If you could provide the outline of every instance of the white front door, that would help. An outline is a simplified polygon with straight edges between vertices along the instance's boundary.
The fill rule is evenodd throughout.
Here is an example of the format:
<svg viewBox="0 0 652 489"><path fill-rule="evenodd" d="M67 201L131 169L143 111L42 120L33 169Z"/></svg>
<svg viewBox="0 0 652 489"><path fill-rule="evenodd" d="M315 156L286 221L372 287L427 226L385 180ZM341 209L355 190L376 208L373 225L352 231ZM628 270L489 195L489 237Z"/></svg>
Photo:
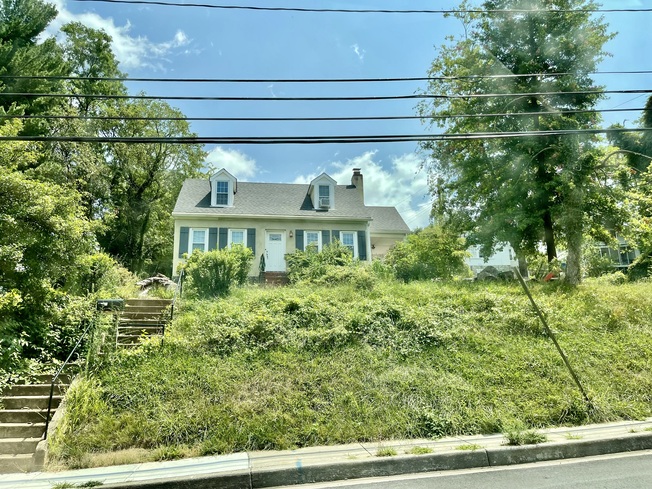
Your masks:
<svg viewBox="0 0 652 489"><path fill-rule="evenodd" d="M265 271L269 271L271 272L278 271L282 272L286 270L285 257L286 250L285 237L285 231L266 231L265 265L266 263Z"/></svg>

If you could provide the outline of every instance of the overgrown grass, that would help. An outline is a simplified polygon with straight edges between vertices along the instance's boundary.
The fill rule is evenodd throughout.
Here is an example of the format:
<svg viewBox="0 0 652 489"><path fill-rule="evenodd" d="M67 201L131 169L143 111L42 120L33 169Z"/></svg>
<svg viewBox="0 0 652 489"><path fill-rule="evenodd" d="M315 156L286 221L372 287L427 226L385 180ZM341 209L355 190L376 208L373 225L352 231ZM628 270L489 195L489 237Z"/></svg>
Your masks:
<svg viewBox="0 0 652 489"><path fill-rule="evenodd" d="M370 289L343 285L237 289L230 297L214 301L188 301L171 326L163 346L153 341L139 350L108 355L94 377L80 381L69 391L67 415L50 441L53 456L69 466L87 466L90 453L143 448L162 458L261 449L284 449L314 445L501 432L520 423L524 430L620 419L640 419L652 415L652 283L614 285L589 283L572 290L559 285L534 285L532 290L597 409L588 408L517 284L427 283L400 284L378 280Z"/></svg>

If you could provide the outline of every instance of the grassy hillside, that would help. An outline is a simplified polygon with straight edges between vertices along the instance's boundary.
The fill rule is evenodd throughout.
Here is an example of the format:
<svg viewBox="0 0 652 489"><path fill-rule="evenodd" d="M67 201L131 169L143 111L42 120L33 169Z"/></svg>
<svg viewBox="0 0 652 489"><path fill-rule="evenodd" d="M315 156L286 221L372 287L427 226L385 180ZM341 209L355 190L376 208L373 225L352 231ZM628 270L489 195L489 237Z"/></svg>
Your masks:
<svg viewBox="0 0 652 489"><path fill-rule="evenodd" d="M533 285L533 294L544 311L597 409L588 409L518 284L436 283L401 284L378 281L362 289L349 286L266 288L243 288L223 300L186 302L163 345L155 344L108 359L95 375L78 382L70 393L67 414L51 444L54 454L70 466L86 466L89 453L135 448L155 449L149 456L157 458L258 449L277 449L368 440L502 432L515 426L540 427L652 416L652 283L616 285L592 282L572 291L556 285Z"/></svg>

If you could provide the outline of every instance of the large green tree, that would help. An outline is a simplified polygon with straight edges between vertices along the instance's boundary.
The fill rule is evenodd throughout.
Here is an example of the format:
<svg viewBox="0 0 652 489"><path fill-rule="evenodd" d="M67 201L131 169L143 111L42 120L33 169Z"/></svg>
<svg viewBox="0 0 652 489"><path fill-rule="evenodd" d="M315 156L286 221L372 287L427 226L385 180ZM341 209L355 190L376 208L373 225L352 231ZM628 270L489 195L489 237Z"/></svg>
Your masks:
<svg viewBox="0 0 652 489"><path fill-rule="evenodd" d="M424 142L421 146L431 157L427 165L435 185L432 192L440 193L439 210L446 223L467 234L471 243L481 243L484 254L489 254L498 242L510 242L520 259L537 249L538 243L544 241L549 261L557 257L557 240L561 237L568 247L568 280L578 283L582 235L591 226L587 219L593 217L590 203L598 194L593 176L597 162L595 137L583 135L535 135L541 131L589 129L598 125L599 117L595 112L581 112L593 108L602 95L590 76L606 54L602 48L610 36L602 18L593 17L584 10L597 7L594 2L585 0L487 0L480 5L481 14L457 14L465 26L465 35L442 46L429 71L428 94L439 96L420 104L418 111L427 125L443 127L448 134L483 132L498 133L527 133L528 137L466 138ZM459 9L466 10L471 6L465 0Z"/></svg>
<svg viewBox="0 0 652 489"><path fill-rule="evenodd" d="M62 80L39 78L17 78L24 75L41 76L65 76L68 71L61 48L53 37L39 41L46 28L57 15L57 11L54 5L38 0L0 0L0 77L0 94L0 106L7 110L13 105L21 106L26 114L36 114L49 110L59 102L51 98L36 98L29 96L10 94L23 93L42 93L59 91L62 86ZM25 125L22 131L30 133L44 133L46 129L42 123L35 121Z"/></svg>
<svg viewBox="0 0 652 489"><path fill-rule="evenodd" d="M106 147L110 176L110 194L106 203L105 228L99 239L102 246L132 271L136 273L161 271L171 274L173 225L171 215L176 197L185 179L198 176L202 166L205 154L200 145L178 145L166 143L154 143L140 144L116 143ZM118 123L110 123L102 130L102 134L113 137L193 137L188 122L182 119L183 113L163 102L143 100L122 103L114 114L124 118ZM135 117L149 118L144 120Z"/></svg>

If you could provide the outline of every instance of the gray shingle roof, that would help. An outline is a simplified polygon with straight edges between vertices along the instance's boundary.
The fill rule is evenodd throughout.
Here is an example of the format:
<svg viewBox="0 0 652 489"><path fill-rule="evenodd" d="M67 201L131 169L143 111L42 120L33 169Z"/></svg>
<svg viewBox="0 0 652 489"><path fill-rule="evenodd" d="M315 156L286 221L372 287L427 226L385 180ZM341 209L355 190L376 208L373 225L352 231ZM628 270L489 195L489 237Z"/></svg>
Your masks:
<svg viewBox="0 0 652 489"><path fill-rule="evenodd" d="M401 216L395 207L375 206L368 206L365 208L370 212L372 219L370 229L371 233L381 233L385 232L392 233L409 233L410 229Z"/></svg>
<svg viewBox="0 0 652 489"><path fill-rule="evenodd" d="M316 211L313 207L308 192L309 184L293 184L238 182L232 207L210 207L210 184L208 179L189 179L184 182L172 215L186 214L224 216L277 216L311 218L325 217L330 218L338 218L371 219L371 212L368 207L364 206L362 196L359 190L352 186L336 185L334 198L335 208L327 211Z"/></svg>
<svg viewBox="0 0 652 489"><path fill-rule="evenodd" d="M173 213L186 215L191 214L206 216L255 216L315 218L325 217L338 218L371 219L371 233L410 233L409 228L395 207L385 206L365 206L360 191L352 186L336 185L335 190L335 208L327 211L316 211L313 207L308 192L309 184L294 184L238 182L233 207L210 207L210 182L206 179L189 179L184 182L176 203Z"/></svg>

